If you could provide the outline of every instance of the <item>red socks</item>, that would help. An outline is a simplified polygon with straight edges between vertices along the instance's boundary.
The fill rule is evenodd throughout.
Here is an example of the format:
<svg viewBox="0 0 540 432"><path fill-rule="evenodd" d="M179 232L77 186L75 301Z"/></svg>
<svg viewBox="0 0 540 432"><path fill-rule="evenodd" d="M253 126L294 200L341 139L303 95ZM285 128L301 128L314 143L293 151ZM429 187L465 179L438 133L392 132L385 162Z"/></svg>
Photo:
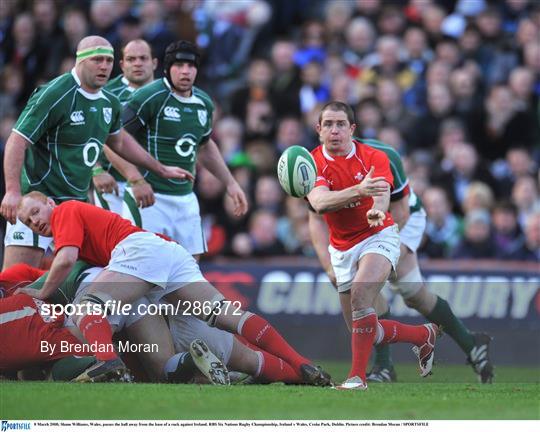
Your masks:
<svg viewBox="0 0 540 432"><path fill-rule="evenodd" d="M117 356L112 343L112 330L110 325L106 318L104 318L100 315L86 315L81 320L79 324L79 328L87 341L91 345L96 344L98 349L94 352L96 359L102 361L115 359ZM100 348L107 347L107 349L99 349Z"/></svg>
<svg viewBox="0 0 540 432"><path fill-rule="evenodd" d="M238 327L238 333L245 338L248 342L277 357L283 359L293 367L295 371L299 372L300 366L304 364L311 364L311 361L305 358L295 351L284 339L266 320L259 316L254 314L249 314L245 320L243 316Z"/></svg>
<svg viewBox="0 0 540 432"><path fill-rule="evenodd" d="M258 376L270 382L277 382L296 383L301 382L301 378L290 365L280 358L263 351L258 351L261 365Z"/></svg>
<svg viewBox="0 0 540 432"><path fill-rule="evenodd" d="M366 377L366 370L376 335L377 321L377 316L374 309L370 308L362 311L353 311L352 332L351 340L352 352L352 365L348 377L359 376L365 383ZM356 319L355 314L363 314Z"/></svg>
<svg viewBox="0 0 540 432"><path fill-rule="evenodd" d="M404 324L397 321L389 320L379 320L379 323L384 330L384 335L380 344L390 344L398 342L407 342L419 346L426 342L426 339L428 335L428 329L422 325L416 326Z"/></svg>

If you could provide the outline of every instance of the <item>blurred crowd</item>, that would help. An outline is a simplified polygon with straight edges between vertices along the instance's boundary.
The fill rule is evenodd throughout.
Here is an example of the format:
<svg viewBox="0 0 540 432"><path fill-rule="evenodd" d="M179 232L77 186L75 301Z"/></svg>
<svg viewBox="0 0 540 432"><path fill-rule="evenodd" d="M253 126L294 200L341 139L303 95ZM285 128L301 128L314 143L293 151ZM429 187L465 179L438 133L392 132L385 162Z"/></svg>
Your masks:
<svg viewBox="0 0 540 432"><path fill-rule="evenodd" d="M213 134L236 178L249 195L251 210L246 216L237 219L219 181L204 169L197 173L197 190L210 249L207 259L222 255L240 257L283 255L315 256L309 237L306 202L285 196L274 173L278 157L288 146L299 145L312 149L318 144L314 129L321 106L329 100L341 100L355 107L358 137L376 138L395 147L402 155L413 189L422 199L429 219L419 256L435 258L496 258L534 261L540 259L540 201L538 168L540 160L540 2L532 0L420 0L398 1L366 0L253 0L231 1L189 0L64 0L0 0L0 144L2 148L15 120L35 87L73 68L76 44L89 33L106 37L117 50L135 37L147 39L160 63L167 44L180 38L196 42L204 56L196 84L211 94L217 106ZM156 76L163 76L159 65Z"/></svg>

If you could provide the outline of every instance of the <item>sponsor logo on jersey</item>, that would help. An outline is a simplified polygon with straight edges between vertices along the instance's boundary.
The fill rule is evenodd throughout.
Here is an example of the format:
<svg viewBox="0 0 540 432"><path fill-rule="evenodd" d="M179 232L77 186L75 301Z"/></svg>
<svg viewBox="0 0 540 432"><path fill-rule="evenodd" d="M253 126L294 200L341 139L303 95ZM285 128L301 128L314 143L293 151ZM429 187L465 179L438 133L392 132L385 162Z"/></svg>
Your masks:
<svg viewBox="0 0 540 432"><path fill-rule="evenodd" d="M359 182L361 182L364 178L364 176L359 172L353 177Z"/></svg>
<svg viewBox="0 0 540 432"><path fill-rule="evenodd" d="M103 108L103 115L104 119L107 124L110 124L112 119L112 108Z"/></svg>
<svg viewBox="0 0 540 432"><path fill-rule="evenodd" d="M194 111L189 107L185 107L184 106L183 111L188 113L192 113Z"/></svg>
<svg viewBox="0 0 540 432"><path fill-rule="evenodd" d="M175 121L179 122L181 117L180 113L179 112L179 108L175 107L167 106L164 109L164 115L165 120Z"/></svg>
<svg viewBox="0 0 540 432"><path fill-rule="evenodd" d="M92 112L97 112L97 108L93 106L89 108L89 111Z"/></svg>
<svg viewBox="0 0 540 432"><path fill-rule="evenodd" d="M199 121L202 126L205 126L207 122L207 111L205 110L197 110L198 116Z"/></svg>
<svg viewBox="0 0 540 432"><path fill-rule="evenodd" d="M16 240L24 240L24 232L14 232L13 235L13 239Z"/></svg>
<svg viewBox="0 0 540 432"><path fill-rule="evenodd" d="M72 123L70 124L73 125L83 125L85 124L85 120L84 116L83 111L75 111L71 113L70 118Z"/></svg>

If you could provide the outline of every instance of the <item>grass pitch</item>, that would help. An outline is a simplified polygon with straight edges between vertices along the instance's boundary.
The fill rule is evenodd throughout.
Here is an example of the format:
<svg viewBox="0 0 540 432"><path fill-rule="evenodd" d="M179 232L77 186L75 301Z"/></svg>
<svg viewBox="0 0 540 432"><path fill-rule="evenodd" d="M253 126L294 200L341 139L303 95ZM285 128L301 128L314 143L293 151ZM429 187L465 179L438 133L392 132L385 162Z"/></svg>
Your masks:
<svg viewBox="0 0 540 432"><path fill-rule="evenodd" d="M221 387L190 385L142 384L76 384L41 382L0 382L0 419L160 419L164 420L181 419L428 419L456 420L461 419L540 419L540 368L524 368L496 367L496 383L489 385L479 385L470 367L443 365L435 368L433 376L423 379L418 376L415 365L398 365L398 384L371 384L368 391L338 391L330 389L277 384ZM322 363L336 379L342 379L349 369L346 363Z"/></svg>

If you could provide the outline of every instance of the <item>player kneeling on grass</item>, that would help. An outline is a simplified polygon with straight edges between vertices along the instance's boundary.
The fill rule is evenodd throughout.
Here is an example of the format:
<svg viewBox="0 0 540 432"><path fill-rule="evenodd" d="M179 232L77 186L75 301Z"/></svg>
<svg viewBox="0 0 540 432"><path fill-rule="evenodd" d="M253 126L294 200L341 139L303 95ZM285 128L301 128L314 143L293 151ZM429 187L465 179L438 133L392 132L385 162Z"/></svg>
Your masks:
<svg viewBox="0 0 540 432"><path fill-rule="evenodd" d="M433 362L435 340L439 331L437 325L411 326L388 320L378 320L374 307L375 300L388 277L396 268L400 252L400 241L397 227L388 211L393 180L388 159L384 152L372 148L353 138L355 123L352 109L346 104L339 102L330 102L322 108L316 129L322 144L312 152L317 168L317 177L314 188L308 195L308 199L314 210L323 215L330 232L330 243L329 250L344 314L351 322L352 366L347 379L338 389L366 389L366 369L374 341L384 343L407 342L415 345L422 376L430 374Z"/></svg>
<svg viewBox="0 0 540 432"><path fill-rule="evenodd" d="M23 197L18 208L18 218L34 232L46 236L52 236L56 247L55 257L42 290L23 288L19 290L39 299L45 299L55 292L67 276L79 257L94 265L105 267L81 300L82 304L90 303L104 308L106 304L115 301L130 304L145 295L155 304L162 298L174 305L197 302L210 306L198 311L197 317L218 328L243 336L246 340L269 354L284 359L303 382L315 385L331 385L328 374L295 351L265 319L249 312L223 307L225 299L215 288L204 279L196 262L180 245L161 236L141 229L115 214L85 203L70 201L58 205L41 193L31 192ZM109 323L101 318L102 314L87 313L78 321L77 325L88 342L99 347L109 347L113 341ZM125 366L113 349L95 352L98 363L86 372L89 378L93 379L103 374L125 370ZM271 363L265 363L265 367L271 367Z"/></svg>

